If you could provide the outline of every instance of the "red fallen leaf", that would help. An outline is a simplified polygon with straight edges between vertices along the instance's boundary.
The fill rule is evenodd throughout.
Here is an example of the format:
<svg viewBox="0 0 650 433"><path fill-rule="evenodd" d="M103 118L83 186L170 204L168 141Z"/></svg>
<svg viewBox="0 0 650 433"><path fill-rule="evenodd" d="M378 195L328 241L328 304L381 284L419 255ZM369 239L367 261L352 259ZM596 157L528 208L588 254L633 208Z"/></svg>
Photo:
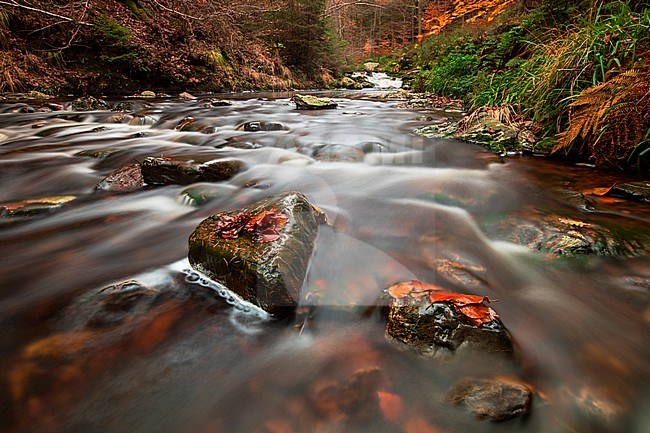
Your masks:
<svg viewBox="0 0 650 433"><path fill-rule="evenodd" d="M388 288L388 294L395 299L401 299L408 296L418 299L432 291L439 291L443 288L432 284L423 283L419 281L413 280L394 285Z"/></svg>
<svg viewBox="0 0 650 433"><path fill-rule="evenodd" d="M388 421L392 422L396 422L400 417L403 411L403 404L402 400L400 396L389 392L377 391L377 398L378 396L380 410L384 418Z"/></svg>
<svg viewBox="0 0 650 433"><path fill-rule="evenodd" d="M472 295L460 294L448 292L440 292L436 293L430 293L429 298L430 302L451 302L458 306L462 306L470 304L480 304L485 301L490 303L490 301L487 297Z"/></svg>
<svg viewBox="0 0 650 433"><path fill-rule="evenodd" d="M462 315L470 321L476 326L480 326L493 321L499 317L497 313L491 308L483 303L485 302L489 303L491 302L489 298L482 296L471 295L446 292L429 293L429 302L449 302L453 305L454 309L457 313Z"/></svg>
<svg viewBox="0 0 650 433"><path fill-rule="evenodd" d="M241 213L230 216L221 216L217 224L217 230L219 235L225 239L236 239L241 235L242 231L248 233L257 241L263 243L271 242L280 238L279 232L286 224L288 220L288 216L278 212L274 209L267 211L263 211L252 217L245 213Z"/></svg>

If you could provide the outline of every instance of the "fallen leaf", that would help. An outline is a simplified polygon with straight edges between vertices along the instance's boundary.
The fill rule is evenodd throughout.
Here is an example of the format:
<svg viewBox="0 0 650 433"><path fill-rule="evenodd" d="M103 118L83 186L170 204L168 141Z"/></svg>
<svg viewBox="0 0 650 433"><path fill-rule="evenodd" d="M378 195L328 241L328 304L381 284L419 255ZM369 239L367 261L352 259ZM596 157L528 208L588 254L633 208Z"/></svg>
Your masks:
<svg viewBox="0 0 650 433"><path fill-rule="evenodd" d="M497 313L491 308L484 304L484 302L491 303L490 299L483 296L461 294L446 292L429 293L429 302L450 302L457 313L465 317L476 326L480 326L493 321L499 317Z"/></svg>
<svg viewBox="0 0 650 433"><path fill-rule="evenodd" d="M377 391L377 398L378 396L380 410L384 418L385 419L390 422L396 422L400 417L403 411L403 404L402 400L400 396L392 393L381 391Z"/></svg>
<svg viewBox="0 0 650 433"><path fill-rule="evenodd" d="M432 291L440 291L443 289L436 285L424 283L414 280L394 285L388 288L388 294L395 299L401 299L408 296L418 299Z"/></svg>
<svg viewBox="0 0 650 433"><path fill-rule="evenodd" d="M602 196L607 194L612 188L613 187L603 187L601 188L594 188L586 190L583 191L583 194L587 195L591 195Z"/></svg>

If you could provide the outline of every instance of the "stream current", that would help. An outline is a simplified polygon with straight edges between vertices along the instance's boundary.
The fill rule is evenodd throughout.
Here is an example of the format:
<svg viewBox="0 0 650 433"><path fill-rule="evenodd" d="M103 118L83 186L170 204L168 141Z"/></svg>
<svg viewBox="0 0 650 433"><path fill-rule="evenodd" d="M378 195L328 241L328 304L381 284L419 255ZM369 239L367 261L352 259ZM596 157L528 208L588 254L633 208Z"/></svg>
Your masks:
<svg viewBox="0 0 650 433"><path fill-rule="evenodd" d="M441 120L447 113L396 108L397 101L374 100L372 93L332 93L339 106L336 110L296 111L287 94L226 95L233 105L204 108L195 100L158 99L138 108L136 120L121 118L111 111L19 113L24 103L3 102L0 106L0 204L54 196L77 197L59 210L31 218L6 218L0 221L0 355L0 424L4 432L364 432L578 432L647 433L650 425L649 302L650 261L646 253L625 259L586 255L575 258L556 257L518 245L493 226L515 215L534 221L540 215L557 215L587 224L616 224L632 232L649 227L650 206L593 195L589 207L573 201L566 193L610 186L617 180L587 167L568 166L530 157L502 159L474 145L451 140L426 139L412 134L413 129ZM216 212L238 209L270 195L299 190L327 214L330 225L321 227L303 288L305 305L318 304L287 322L269 320L221 296L219 287L187 271L187 239L199 222ZM385 322L369 309L388 285L414 279L440 285L452 291L488 296L517 344L517 365L478 353L458 354L442 361L423 358L385 339ZM202 161L226 158L240 159L246 168L228 181L188 186L146 187L128 194L94 190L108 173L149 156ZM529 384L535 394L530 415L498 423L479 419L446 401L446 389L465 377L512 377ZM98 289L126 280L137 280L160 295L154 305L140 306L112 324L88 326ZM380 410L370 405L351 414L342 403L355 388L360 371L379 370ZM478 284L448 269L464 262L486 277ZM177 125L190 115L213 133L179 131ZM188 190L208 191L211 199L198 205Z"/></svg>

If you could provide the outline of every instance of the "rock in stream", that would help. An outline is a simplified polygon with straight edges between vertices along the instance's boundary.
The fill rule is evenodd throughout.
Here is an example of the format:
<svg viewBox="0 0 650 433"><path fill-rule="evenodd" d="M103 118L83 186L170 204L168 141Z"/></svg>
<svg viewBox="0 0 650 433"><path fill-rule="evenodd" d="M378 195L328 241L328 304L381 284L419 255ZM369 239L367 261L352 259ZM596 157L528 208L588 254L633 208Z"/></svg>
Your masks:
<svg viewBox="0 0 650 433"><path fill-rule="evenodd" d="M201 222L189 238L189 261L196 270L223 284L241 297L277 317L283 317L291 314L299 301L303 282L320 223L324 221L324 213L308 202L303 194L296 192L289 192L259 201L239 211L232 211L216 214Z"/></svg>

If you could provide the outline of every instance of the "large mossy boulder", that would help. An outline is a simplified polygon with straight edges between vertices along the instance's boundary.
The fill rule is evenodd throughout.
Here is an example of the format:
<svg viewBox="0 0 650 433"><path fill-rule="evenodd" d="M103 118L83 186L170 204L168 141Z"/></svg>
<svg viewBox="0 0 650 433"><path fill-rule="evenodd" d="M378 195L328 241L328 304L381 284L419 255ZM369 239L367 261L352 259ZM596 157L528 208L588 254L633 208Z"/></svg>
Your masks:
<svg viewBox="0 0 650 433"><path fill-rule="evenodd" d="M309 203L303 194L296 192L288 192L281 195L264 199L238 211L221 212L202 221L189 238L189 260L192 267L223 285L243 298L277 317L285 317L291 314L298 304L303 283L319 226L324 220L324 214L316 207Z"/></svg>
<svg viewBox="0 0 650 433"><path fill-rule="evenodd" d="M518 141L518 131L512 127L504 124L487 114L482 114L467 125L466 129L457 132L457 137L464 141L485 146L494 151L518 151L522 149Z"/></svg>
<svg viewBox="0 0 650 433"><path fill-rule="evenodd" d="M411 281L392 286L385 291L385 296L389 301L386 333L393 339L402 342L419 354L431 357L454 354L458 349L470 349L488 353L498 353L510 355L513 351L513 343L510 334L493 310L484 303L490 300L480 296L456 294L442 291L440 287L415 281Z"/></svg>
<svg viewBox="0 0 650 433"><path fill-rule="evenodd" d="M296 109L301 110L314 110L329 109L333 109L337 108L338 104L330 99L328 98L322 98L316 97L312 95L302 95L296 94L293 96L293 100L296 105Z"/></svg>

